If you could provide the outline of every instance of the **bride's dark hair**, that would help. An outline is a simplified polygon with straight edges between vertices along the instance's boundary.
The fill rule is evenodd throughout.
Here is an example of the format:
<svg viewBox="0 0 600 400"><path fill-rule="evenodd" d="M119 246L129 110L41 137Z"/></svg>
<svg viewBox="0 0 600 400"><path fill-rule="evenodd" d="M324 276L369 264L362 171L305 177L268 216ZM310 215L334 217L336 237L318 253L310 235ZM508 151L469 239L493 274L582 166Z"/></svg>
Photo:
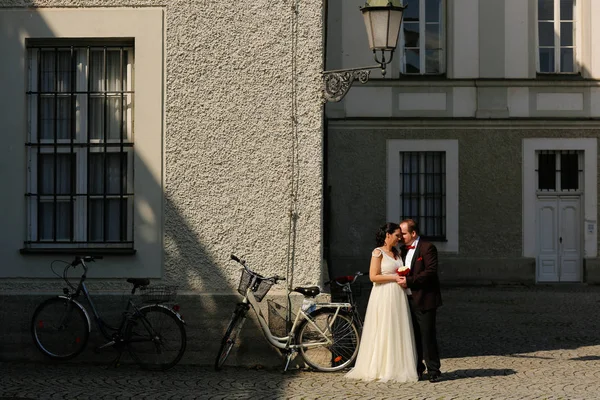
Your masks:
<svg viewBox="0 0 600 400"><path fill-rule="evenodd" d="M386 234L392 234L400 228L399 224L389 222L381 226L376 234L376 244L378 248L384 245L386 237ZM397 258L399 255L399 251L393 246L392 251Z"/></svg>

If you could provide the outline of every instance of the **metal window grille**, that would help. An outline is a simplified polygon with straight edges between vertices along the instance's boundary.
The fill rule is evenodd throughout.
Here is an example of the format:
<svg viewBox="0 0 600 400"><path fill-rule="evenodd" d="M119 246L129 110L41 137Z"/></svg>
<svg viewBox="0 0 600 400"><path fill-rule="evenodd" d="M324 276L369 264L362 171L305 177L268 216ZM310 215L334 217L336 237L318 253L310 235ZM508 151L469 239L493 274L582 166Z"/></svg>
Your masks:
<svg viewBox="0 0 600 400"><path fill-rule="evenodd" d="M583 154L581 151L569 150L544 150L537 152L537 168L536 170L538 179L537 186L538 191L547 192L557 192L562 191L571 192L580 190L583 176Z"/></svg>
<svg viewBox="0 0 600 400"><path fill-rule="evenodd" d="M105 247L133 247L133 241L133 52L133 42L118 43L113 41L83 41L59 39L49 42L31 40L27 42L29 76L27 93L28 105L28 139L26 146L29 161L27 198L28 206L28 247L64 246Z"/></svg>
<svg viewBox="0 0 600 400"><path fill-rule="evenodd" d="M446 152L400 152L400 211L401 219L411 218L418 222L422 236L430 240L446 241Z"/></svg>

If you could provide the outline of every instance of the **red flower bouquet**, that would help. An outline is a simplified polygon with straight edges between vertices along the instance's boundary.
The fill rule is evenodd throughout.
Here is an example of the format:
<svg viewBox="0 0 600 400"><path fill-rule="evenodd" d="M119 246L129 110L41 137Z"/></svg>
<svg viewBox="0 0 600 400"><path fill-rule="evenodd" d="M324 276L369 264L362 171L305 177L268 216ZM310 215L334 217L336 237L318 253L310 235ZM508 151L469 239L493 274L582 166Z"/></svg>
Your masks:
<svg viewBox="0 0 600 400"><path fill-rule="evenodd" d="M404 266L397 268L397 274L400 276L405 276L409 274L410 272L410 268L405 266Z"/></svg>

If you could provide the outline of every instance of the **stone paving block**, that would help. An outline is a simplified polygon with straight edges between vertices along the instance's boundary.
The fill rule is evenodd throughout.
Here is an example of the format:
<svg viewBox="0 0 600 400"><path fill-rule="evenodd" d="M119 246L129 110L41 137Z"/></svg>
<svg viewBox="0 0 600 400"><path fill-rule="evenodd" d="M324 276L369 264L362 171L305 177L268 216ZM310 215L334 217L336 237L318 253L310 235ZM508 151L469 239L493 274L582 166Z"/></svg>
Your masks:
<svg viewBox="0 0 600 400"><path fill-rule="evenodd" d="M210 365L181 364L166 372L146 372L129 363L117 368L108 367L96 358L84 358L78 362L54 363L38 360L0 361L0 399L222 399L435 399L439 400L460 399L600 399L600 322L595 316L600 297L600 287L571 286L559 287L453 288L444 292L445 304L439 311L439 334L442 351L442 379L439 383L419 382L406 384L350 381L344 379L344 372L322 373L305 370L293 370L282 374L283 360L279 359L276 368L255 368L226 366L221 372L215 372Z"/></svg>

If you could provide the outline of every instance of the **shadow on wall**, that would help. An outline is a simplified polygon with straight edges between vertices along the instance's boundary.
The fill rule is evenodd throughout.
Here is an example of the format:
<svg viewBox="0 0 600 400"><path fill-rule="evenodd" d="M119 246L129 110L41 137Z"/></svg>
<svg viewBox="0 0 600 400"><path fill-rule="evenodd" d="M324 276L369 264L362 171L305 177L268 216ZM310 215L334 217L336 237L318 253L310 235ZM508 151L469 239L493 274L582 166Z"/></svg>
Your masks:
<svg viewBox="0 0 600 400"><path fill-rule="evenodd" d="M157 223L162 233L164 259L162 281L169 284L176 283L181 287L181 312L187 322L188 346L182 363L213 364L220 342L234 307L239 298L236 292L239 276L234 266L226 273L218 266L227 265L230 254L219 254L218 261L202 240L197 226L192 224L185 215L190 204L200 204L196 201L187 204L179 192L176 202L168 190L177 191L177 183L166 178L164 183L153 174L156 168L150 168L143 159L135 154L135 182L155 186L145 192L162 192L162 220L147 220L147 213L139 208L141 204L152 201L140 195L135 198L136 220L141 221L135 230L156 229ZM283 361L264 339L257 324L250 318L243 330L239 346L233 349L227 364L283 366ZM15 340L24 350L20 357L32 357L37 360L42 360L42 356L34 350L29 333L29 322L34 309L42 298L31 295L28 300L19 299L17 303L27 302L27 307L22 308L19 315L11 314L10 318L18 319L21 337ZM9 40L12 46L22 47L21 37L28 35L20 26L8 24L0 27L0 40ZM91 350L103 340L95 332L85 352L73 362L82 361L88 362L106 358L95 355ZM9 121L2 121L4 135L15 135L24 146L15 150L24 153L25 132L21 132ZM290 239L288 251L288 267L293 269L295 256L295 224L290 222ZM53 37L51 29L39 15L32 11L31 17L45 37ZM163 134L161 155L165 153L170 117L166 112L166 130ZM151 161L159 163L168 170L170 160L178 155L167 154L165 165L162 159ZM230 241L234 247L236 238L231 234L222 236L217 240ZM0 107L12 100L0 95ZM15 166L8 166L0 156L0 168L8 169ZM33 2L26 3L19 2L18 6L35 6ZM90 279L90 290L94 290L95 283ZM188 197L202 195L197 193L188 193ZM110 264L110 255L102 262ZM57 292L63 287L57 282ZM100 311L104 310L100 301L98 305ZM31 290L35 290L35 284L32 280ZM0 64L0 73L6 72ZM137 132L137 139L144 133ZM233 198L237 193L230 193Z"/></svg>

